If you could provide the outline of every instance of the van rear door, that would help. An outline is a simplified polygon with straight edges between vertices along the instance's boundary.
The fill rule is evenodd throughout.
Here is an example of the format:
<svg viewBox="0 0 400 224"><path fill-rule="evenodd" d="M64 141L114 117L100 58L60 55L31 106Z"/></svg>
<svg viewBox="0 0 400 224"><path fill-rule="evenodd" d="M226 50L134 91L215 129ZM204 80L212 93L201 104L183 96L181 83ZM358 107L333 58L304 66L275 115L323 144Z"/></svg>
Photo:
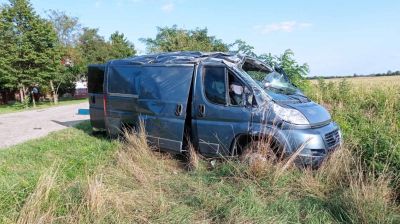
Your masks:
<svg viewBox="0 0 400 224"><path fill-rule="evenodd" d="M105 65L88 65L88 90L89 100L90 118L91 124L94 129L102 130L105 129L104 114L104 94L103 87L104 79Z"/></svg>

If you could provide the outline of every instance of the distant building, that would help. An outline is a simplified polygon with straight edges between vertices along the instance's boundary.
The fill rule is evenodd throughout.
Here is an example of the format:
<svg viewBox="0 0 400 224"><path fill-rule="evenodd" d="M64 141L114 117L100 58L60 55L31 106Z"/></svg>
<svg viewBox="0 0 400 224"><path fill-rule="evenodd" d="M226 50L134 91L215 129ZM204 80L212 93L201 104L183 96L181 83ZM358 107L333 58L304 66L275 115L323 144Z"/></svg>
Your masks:
<svg viewBox="0 0 400 224"><path fill-rule="evenodd" d="M87 98L88 96L87 81L78 81L76 82L75 83L75 87L74 98L78 99L81 98Z"/></svg>

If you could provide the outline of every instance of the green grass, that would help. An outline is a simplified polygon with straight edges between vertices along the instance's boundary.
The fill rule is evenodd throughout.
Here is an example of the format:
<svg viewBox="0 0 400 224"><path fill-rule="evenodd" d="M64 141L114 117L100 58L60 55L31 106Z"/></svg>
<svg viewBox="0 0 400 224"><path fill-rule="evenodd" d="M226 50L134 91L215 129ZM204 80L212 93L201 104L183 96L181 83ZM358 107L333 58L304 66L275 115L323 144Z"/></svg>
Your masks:
<svg viewBox="0 0 400 224"><path fill-rule="evenodd" d="M58 104L54 104L53 102L39 102L37 103L35 108L30 104L29 107L25 107L25 106L19 103L10 104L4 105L0 105L0 114L10 113L23 111L35 109L41 109L50 107L66 105L76 104L89 101L87 100L89 99L74 99L70 100L60 100Z"/></svg>
<svg viewBox="0 0 400 224"><path fill-rule="evenodd" d="M330 111L334 120L338 122L343 132L346 143L356 152L360 154L363 163L365 163L367 169L377 173L386 172L391 172L398 176L400 166L400 82L380 82L379 78L375 79L371 78L371 83L367 86L365 80L357 85L357 78L350 81L342 80L325 82L323 79L318 82L308 91L308 95L314 100L328 108ZM392 183L400 196L400 177Z"/></svg>
<svg viewBox="0 0 400 224"><path fill-rule="evenodd" d="M0 150L0 222L12 222L16 220L20 211L29 195L34 191L40 177L45 173L52 169L57 169L57 185L60 187L53 192L60 195L57 200L64 200L63 198L71 198L71 200L77 200L75 193L80 190L80 183L96 170L100 166L108 162L111 156L116 149L117 142L111 142L104 138L99 138L89 135L90 128L87 122L76 127L53 133L46 137L31 141L12 147ZM58 206L56 210L60 215L64 213L68 210L68 204Z"/></svg>
<svg viewBox="0 0 400 224"><path fill-rule="evenodd" d="M68 223L291 223L400 223L399 190L399 156L400 104L399 86L369 88L353 87L345 82L333 84L320 84L312 87L309 94L313 99L327 107L344 132L345 147L333 155L321 169L314 171L299 170L293 167L286 168L285 162L256 161L249 164L234 160L218 160L215 166L210 166L210 161L194 154L189 162L164 153L152 151L147 144L144 135L128 135L124 142L91 135L88 121L76 127L53 133L46 137L25 143L0 151L0 221L7 223L17 222L28 223L45 222Z"/></svg>
<svg viewBox="0 0 400 224"><path fill-rule="evenodd" d="M260 161L248 164L232 160L218 160L215 166L210 166L210 162L193 153L192 170L187 169L185 160L173 157L169 154L152 151L147 144L144 135L128 135L124 143L90 135L89 123L84 123L79 126L51 134L44 138L32 141L0 151L0 221L7 223L17 222L24 223L50 222L65 223L263 223L398 223L400 219L399 206L394 202L387 178L377 178L369 175L362 177L349 151L344 149L333 157L322 169L312 172L306 172L293 168L286 169L283 163L274 164L269 161Z"/></svg>

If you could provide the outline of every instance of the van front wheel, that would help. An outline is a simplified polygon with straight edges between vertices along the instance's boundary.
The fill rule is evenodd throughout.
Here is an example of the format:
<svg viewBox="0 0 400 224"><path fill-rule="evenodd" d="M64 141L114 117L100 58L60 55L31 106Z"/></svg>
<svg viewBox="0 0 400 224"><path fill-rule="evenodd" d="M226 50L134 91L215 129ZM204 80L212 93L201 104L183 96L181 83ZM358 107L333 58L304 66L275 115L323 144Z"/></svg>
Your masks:
<svg viewBox="0 0 400 224"><path fill-rule="evenodd" d="M267 160L275 162L282 160L284 156L284 149L280 143L273 139L272 140L266 141L256 140L258 141L252 141L245 145L240 156L241 159L258 158L263 160Z"/></svg>

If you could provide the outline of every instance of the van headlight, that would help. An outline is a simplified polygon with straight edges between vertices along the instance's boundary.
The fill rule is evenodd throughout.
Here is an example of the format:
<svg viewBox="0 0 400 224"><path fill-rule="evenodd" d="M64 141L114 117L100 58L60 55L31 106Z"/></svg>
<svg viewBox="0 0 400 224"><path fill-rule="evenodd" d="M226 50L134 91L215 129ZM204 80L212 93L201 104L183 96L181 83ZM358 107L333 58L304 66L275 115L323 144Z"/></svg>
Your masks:
<svg viewBox="0 0 400 224"><path fill-rule="evenodd" d="M306 118L302 113L295 109L283 107L275 103L273 103L273 109L276 115L280 117L283 120L290 123L300 125L309 125L309 121Z"/></svg>

